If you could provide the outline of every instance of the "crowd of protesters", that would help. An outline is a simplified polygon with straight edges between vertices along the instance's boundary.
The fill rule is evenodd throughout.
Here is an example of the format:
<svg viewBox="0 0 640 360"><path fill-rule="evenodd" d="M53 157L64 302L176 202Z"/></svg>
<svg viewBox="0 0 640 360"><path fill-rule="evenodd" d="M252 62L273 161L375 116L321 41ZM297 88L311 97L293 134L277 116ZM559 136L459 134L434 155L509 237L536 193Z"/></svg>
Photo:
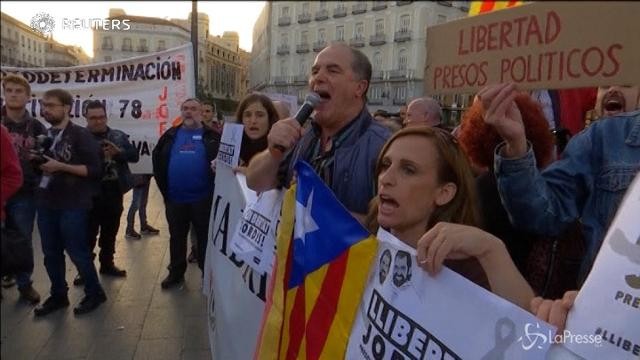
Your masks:
<svg viewBox="0 0 640 360"><path fill-rule="evenodd" d="M309 90L318 94L321 100L307 125L301 125L283 105L255 92L239 103L235 118L244 128L238 171L246 174L248 187L258 192L291 185L297 159L309 162L340 202L373 233L381 226L418 252L418 261L430 273L437 273L443 264L498 295L562 327L564 318L549 315L566 312L594 262L607 230L627 188L640 169L640 113L637 87L603 87L597 103L591 104L600 118L590 115L588 126L566 142L566 133L546 101L548 93L519 91L515 84L495 84L481 89L454 132L445 126L441 104L429 97L415 98L394 115L381 110L371 113L366 105L372 70L370 60L361 52L343 44L331 44L317 55L309 76ZM126 238L137 239L160 232L147 223L145 211L151 175L132 175L127 165L139 160L125 133L107 126L106 108L96 101L85 108L86 129L69 121L70 95L66 90L49 90L43 95L44 119L51 126L47 129L23 108L31 96L28 82L15 74L3 78L6 104L2 111L2 122L7 128L21 165L22 185L15 194L5 193L5 182L16 181L4 167L11 162L3 147L3 210L7 213L5 226L16 226L31 245L36 211L46 270L51 282L50 295L34 312L38 317L69 305L63 251L67 252L79 272L74 285L84 284L86 295L73 311L77 314L89 312L108 299L97 275L124 277L127 272L114 264L115 245L123 207L123 195L133 188L131 207L127 215ZM171 257L168 276L160 284L165 289L181 284L188 262L195 260L203 270L216 167L215 163L222 127L214 118L215 105L193 98L182 102L181 115L161 137L153 152L153 177L163 197L168 225ZM30 279L33 267L14 275L22 298L36 305L41 300ZM92 252L99 243L100 271L96 271ZM135 211L139 211L140 233L135 231ZM189 230L192 235L191 254L187 255ZM51 139L43 148L42 135ZM561 303L544 300L565 298Z"/></svg>

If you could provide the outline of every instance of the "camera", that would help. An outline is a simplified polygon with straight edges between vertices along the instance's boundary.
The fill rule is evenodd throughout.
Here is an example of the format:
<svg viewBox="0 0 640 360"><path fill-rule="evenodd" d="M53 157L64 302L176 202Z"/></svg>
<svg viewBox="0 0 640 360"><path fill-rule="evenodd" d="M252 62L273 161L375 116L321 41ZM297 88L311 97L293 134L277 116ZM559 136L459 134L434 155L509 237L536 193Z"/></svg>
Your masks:
<svg viewBox="0 0 640 360"><path fill-rule="evenodd" d="M42 134L37 136L34 148L31 151L32 157L31 161L34 165L38 166L43 164L49 161L43 156L51 156L49 149L53 143L53 139L46 135Z"/></svg>

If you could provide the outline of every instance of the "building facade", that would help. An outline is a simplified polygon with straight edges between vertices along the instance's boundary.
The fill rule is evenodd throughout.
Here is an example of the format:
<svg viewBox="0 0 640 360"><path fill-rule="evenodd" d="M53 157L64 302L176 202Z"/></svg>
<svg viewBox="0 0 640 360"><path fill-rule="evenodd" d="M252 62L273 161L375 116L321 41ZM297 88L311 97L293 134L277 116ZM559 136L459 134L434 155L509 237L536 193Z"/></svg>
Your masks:
<svg viewBox="0 0 640 360"><path fill-rule="evenodd" d="M318 52L332 42L342 42L363 52L370 60L373 68L372 79L368 94L370 110L381 109L396 113L399 107L412 99L424 95L424 69L426 57L426 27L466 16L465 2L440 1L436 2L394 1L330 2L302 1L298 2L272 2L267 27L271 35L267 48L269 58L268 75L252 76L251 89L294 95L302 102L307 91L307 82L314 59ZM257 22L254 31L254 51L256 47L255 33L265 25ZM256 68L261 61L252 62ZM258 57L258 52L253 52L254 57Z"/></svg>
<svg viewBox="0 0 640 360"><path fill-rule="evenodd" d="M252 44L250 64L249 75L249 90L263 91L269 85L270 79L271 53L271 15L272 3L267 1L254 25L252 35Z"/></svg>
<svg viewBox="0 0 640 360"><path fill-rule="evenodd" d="M187 19L165 19L128 15L122 9L110 9L109 18L123 20L128 18L129 30L114 31L94 30L94 52L96 61L103 62L132 57L164 50L182 45L191 42L191 13ZM215 99L239 101L246 91L246 86L242 86L243 71L247 71L243 66L241 58L242 51L239 47L239 35L234 32L227 32L222 36L214 36L209 33L209 16L204 13L198 13L198 57L193 60L198 61L198 87Z"/></svg>
<svg viewBox="0 0 640 360"><path fill-rule="evenodd" d="M47 38L38 32L35 31L27 25L4 13L1 13L1 37L0 48L1 64L6 66L29 67L44 67L46 64L46 50Z"/></svg>

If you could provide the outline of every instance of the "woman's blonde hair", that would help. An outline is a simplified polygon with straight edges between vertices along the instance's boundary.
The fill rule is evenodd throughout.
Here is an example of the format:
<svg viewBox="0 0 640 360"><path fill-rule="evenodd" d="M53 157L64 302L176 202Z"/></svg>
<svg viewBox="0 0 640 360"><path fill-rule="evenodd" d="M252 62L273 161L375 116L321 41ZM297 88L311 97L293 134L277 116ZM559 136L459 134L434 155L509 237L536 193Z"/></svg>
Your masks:
<svg viewBox="0 0 640 360"><path fill-rule="evenodd" d="M467 158L454 137L443 129L424 127L413 127L403 129L396 133L386 142L381 151L376 164L375 177L377 190L377 179L381 172L381 164L383 158L393 142L400 138L411 136L418 136L431 140L437 150L438 167L437 174L438 183L442 185L450 182L455 184L457 188L456 194L451 201L444 205L436 207L428 220L428 226L425 232L439 222L448 222L473 226L477 226L476 197L474 178ZM366 223L371 232L377 231L378 196L370 202Z"/></svg>

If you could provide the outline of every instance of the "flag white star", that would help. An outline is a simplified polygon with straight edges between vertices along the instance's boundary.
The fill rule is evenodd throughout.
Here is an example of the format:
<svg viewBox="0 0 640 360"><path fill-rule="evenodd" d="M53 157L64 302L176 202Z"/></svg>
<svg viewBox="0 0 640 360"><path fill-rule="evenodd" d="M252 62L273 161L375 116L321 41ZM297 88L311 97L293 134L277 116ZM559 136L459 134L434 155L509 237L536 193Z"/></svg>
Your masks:
<svg viewBox="0 0 640 360"><path fill-rule="evenodd" d="M307 201L306 207L299 203L296 204L296 219L294 229L294 238L301 239L304 245L306 234L319 230L318 226L315 222L311 215L312 206L314 190L312 190Z"/></svg>

